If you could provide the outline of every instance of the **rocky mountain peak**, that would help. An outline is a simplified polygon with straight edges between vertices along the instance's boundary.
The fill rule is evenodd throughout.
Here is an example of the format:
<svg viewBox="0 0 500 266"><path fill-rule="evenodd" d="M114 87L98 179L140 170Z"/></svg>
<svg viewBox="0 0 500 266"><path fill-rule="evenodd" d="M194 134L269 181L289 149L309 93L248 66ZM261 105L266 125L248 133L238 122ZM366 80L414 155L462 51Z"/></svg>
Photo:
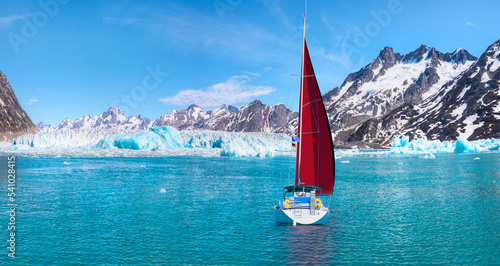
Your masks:
<svg viewBox="0 0 500 266"><path fill-rule="evenodd" d="M34 133L38 131L38 128L33 123L28 115L21 106L6 76L0 71L0 140L9 140L21 135L29 133Z"/></svg>
<svg viewBox="0 0 500 266"><path fill-rule="evenodd" d="M488 56L492 56L497 55L497 56L499 55L498 51L500 51L500 39L498 40L489 46L484 54Z"/></svg>
<svg viewBox="0 0 500 266"><path fill-rule="evenodd" d="M378 57L385 68L389 68L396 64L399 59L400 61L400 55L398 54L394 54L393 49L393 48L387 46L381 50Z"/></svg>
<svg viewBox="0 0 500 266"><path fill-rule="evenodd" d="M127 119L123 111L120 107L110 107L107 111L102 114L102 119L104 123L115 123L119 121L124 121ZM84 114L83 120L85 120L85 116Z"/></svg>
<svg viewBox="0 0 500 266"><path fill-rule="evenodd" d="M420 47L415 50L403 56L402 61L405 62L419 62L424 59L424 55L428 52L429 48L425 45L423 43Z"/></svg>
<svg viewBox="0 0 500 266"><path fill-rule="evenodd" d="M261 108L267 105L263 104L260 100L256 100L252 102L241 108L243 109L241 110L246 109L252 109L252 110L257 108Z"/></svg>
<svg viewBox="0 0 500 266"><path fill-rule="evenodd" d="M460 49L456 49L453 53L446 53L443 58L444 61L453 63L454 64L465 64L469 61L474 61L478 60L478 58L470 54L467 50L463 48L458 48Z"/></svg>
<svg viewBox="0 0 500 266"><path fill-rule="evenodd" d="M239 110L238 108L231 105L222 104L220 108L216 110L224 110L230 113L233 113L238 111ZM207 113L211 111L213 111L211 110L209 111L207 111Z"/></svg>
<svg viewBox="0 0 500 266"><path fill-rule="evenodd" d="M201 107L199 107L199 106L195 104L191 104L187 109L189 111L193 111L197 109L201 109Z"/></svg>
<svg viewBox="0 0 500 266"><path fill-rule="evenodd" d="M124 114L123 110L119 107L110 107L105 113L115 114L120 115L120 114L123 115L124 115Z"/></svg>
<svg viewBox="0 0 500 266"><path fill-rule="evenodd" d="M211 116L190 125L185 124L178 128L182 130L189 129L198 129L217 130L235 132L274 132L288 124L291 120L296 119L298 113L289 109L283 104L277 104L273 106L267 106L259 100L256 100L239 109L233 106L229 106L224 109L225 105L220 108L208 111L206 112ZM223 108L226 112L220 112Z"/></svg>
<svg viewBox="0 0 500 266"><path fill-rule="evenodd" d="M230 105L228 107L229 112L233 113L238 111L239 109L237 107Z"/></svg>
<svg viewBox="0 0 500 266"><path fill-rule="evenodd" d="M111 107L106 111L99 115L92 117L88 115L84 115L80 118L73 120L66 118L56 127L55 126L47 125L42 122L37 124L38 128L43 131L62 130L96 129L121 130L124 132L133 132L146 129L150 127L152 123L150 119L142 116L131 116L127 118L121 107Z"/></svg>

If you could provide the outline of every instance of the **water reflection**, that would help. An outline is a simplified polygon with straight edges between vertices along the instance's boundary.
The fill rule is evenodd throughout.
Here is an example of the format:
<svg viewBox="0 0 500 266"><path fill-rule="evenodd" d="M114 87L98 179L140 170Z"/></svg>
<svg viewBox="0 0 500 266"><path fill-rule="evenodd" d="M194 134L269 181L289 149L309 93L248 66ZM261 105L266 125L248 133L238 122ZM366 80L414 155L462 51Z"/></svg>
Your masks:
<svg viewBox="0 0 500 266"><path fill-rule="evenodd" d="M329 221L326 225L318 226L298 226L284 225L278 226L282 231L281 240L283 244L282 250L284 255L285 262L288 264L329 264L334 263L336 258L342 253L338 247L339 236L338 231L340 227L339 220L336 216L336 213L330 213Z"/></svg>

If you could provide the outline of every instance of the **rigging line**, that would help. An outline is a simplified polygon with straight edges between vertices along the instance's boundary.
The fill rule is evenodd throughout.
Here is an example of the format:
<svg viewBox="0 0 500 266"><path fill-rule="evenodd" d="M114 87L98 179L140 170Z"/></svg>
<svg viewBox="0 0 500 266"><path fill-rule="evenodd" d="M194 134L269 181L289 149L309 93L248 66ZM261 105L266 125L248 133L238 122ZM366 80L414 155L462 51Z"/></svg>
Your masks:
<svg viewBox="0 0 500 266"><path fill-rule="evenodd" d="M321 100L322 99L316 99L318 100L311 101L305 104L304 104L303 108L304 107L310 104Z"/></svg>
<svg viewBox="0 0 500 266"><path fill-rule="evenodd" d="M287 94L286 105L289 106L288 103L289 105L289 99L291 84L291 76L292 78L291 74L289 80L289 85Z"/></svg>
<svg viewBox="0 0 500 266"><path fill-rule="evenodd" d="M288 105L290 110L292 110L293 105L294 107L294 103L296 96L297 92L299 89L300 88L296 88L293 94L292 102ZM300 77L300 75L290 74L289 84L289 88L287 97L287 101L288 103L289 94L291 86L291 82L292 76L295 76ZM289 120L292 114L291 112L288 116L287 120ZM292 134L293 134L293 132L289 133Z"/></svg>
<svg viewBox="0 0 500 266"><path fill-rule="evenodd" d="M309 134L320 133L320 131L314 131L310 132L302 132L302 134Z"/></svg>
<svg viewBox="0 0 500 266"><path fill-rule="evenodd" d="M306 40L306 14L304 14L303 21L303 40L301 70L301 80L300 93L299 116L298 131L299 139L303 138L302 137L302 129L303 101L304 84L305 62ZM298 145L297 168L297 174L296 178L297 184L300 184L301 163L302 151L302 145L300 144ZM307 3L306 1L306 5L307 7Z"/></svg>
<svg viewBox="0 0 500 266"><path fill-rule="evenodd" d="M288 93L287 95L286 106L287 106L291 109L294 103L297 90L297 88L295 91L292 98L292 102L290 104L289 102L291 86L291 82L292 76L296 76L300 77L300 75L290 74L289 83ZM290 184L290 174L292 169L293 168L289 166L294 160L293 156L292 158L291 156L289 162L287 169L287 176L285 182L286 180L286 185ZM283 172L285 171L281 171L280 178L280 185L283 185ZM293 113L290 113L287 118L287 121L289 121L292 114ZM288 127L287 131L283 132L286 133L289 129ZM290 132L291 135L293 135L293 132Z"/></svg>

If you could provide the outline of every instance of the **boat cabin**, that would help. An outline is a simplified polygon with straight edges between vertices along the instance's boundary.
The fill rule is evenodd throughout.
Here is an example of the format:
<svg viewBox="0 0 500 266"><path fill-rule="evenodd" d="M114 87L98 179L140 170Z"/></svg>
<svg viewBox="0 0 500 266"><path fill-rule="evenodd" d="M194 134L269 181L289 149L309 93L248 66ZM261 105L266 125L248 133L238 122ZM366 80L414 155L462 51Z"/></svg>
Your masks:
<svg viewBox="0 0 500 266"><path fill-rule="evenodd" d="M283 206L285 209L290 208L310 208L314 206L316 202L316 190L321 190L321 188L319 187L307 185L300 185L296 186L288 186L283 189L284 193L283 198Z"/></svg>

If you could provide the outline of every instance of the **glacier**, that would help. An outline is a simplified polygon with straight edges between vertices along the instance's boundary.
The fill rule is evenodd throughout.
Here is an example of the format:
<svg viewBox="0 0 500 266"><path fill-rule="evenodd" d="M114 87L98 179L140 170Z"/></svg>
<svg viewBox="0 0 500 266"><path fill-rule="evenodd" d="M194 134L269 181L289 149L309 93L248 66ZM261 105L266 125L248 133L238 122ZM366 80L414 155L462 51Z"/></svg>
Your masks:
<svg viewBox="0 0 500 266"><path fill-rule="evenodd" d="M116 130L90 129L63 130L50 132L46 131L35 134L28 134L17 138L10 142L0 142L0 155L15 154L30 157L135 157L142 156L151 157L174 156L184 156L195 155L212 157L217 156L242 157L268 157L292 154L294 150L291 146L290 136L284 134L264 133L241 133L201 130L188 130L179 132L175 128L168 126L159 127L155 126L144 131L121 134Z"/></svg>
<svg viewBox="0 0 500 266"><path fill-rule="evenodd" d="M99 141L95 146L96 148L107 149L117 148L121 149L142 150L161 150L178 149L183 148L183 142L178 131L172 127L161 127L155 126L145 131L138 133L114 135L115 136L106 137Z"/></svg>
<svg viewBox="0 0 500 266"><path fill-rule="evenodd" d="M183 131L183 137L185 140L185 146L191 148L221 148L220 156L247 157L245 156L270 157L280 154L284 154L292 152L291 141L291 137L285 134L265 133L244 133L228 132L199 130L195 130L191 131Z"/></svg>
<svg viewBox="0 0 500 266"><path fill-rule="evenodd" d="M463 138L459 137L456 142L445 141L443 142L436 140L430 141L422 139L415 139L408 143L408 136L402 136L401 138L397 138L391 143L392 147L389 152L392 154L412 154L435 153L474 153L490 151L498 151L500 148L500 140L498 139L468 141Z"/></svg>
<svg viewBox="0 0 500 266"><path fill-rule="evenodd" d="M249 157L295 156L296 149L291 146L291 136L287 134L265 133L243 133L203 130L192 130L178 131L174 128L169 126L159 127L155 126L141 132L130 132L125 134L116 130L91 129L64 130L24 135L9 142L0 142L0 155L14 155L30 157L160 157L166 156ZM343 163L349 162L344 157L375 156L390 156L420 154L432 159L434 154L445 153L465 153L500 152L500 139L494 139L470 141L460 137L456 142L446 141L415 139L409 142L409 137L404 135L393 140L390 148L383 150L360 150L356 149L344 150L335 150L335 159Z"/></svg>

